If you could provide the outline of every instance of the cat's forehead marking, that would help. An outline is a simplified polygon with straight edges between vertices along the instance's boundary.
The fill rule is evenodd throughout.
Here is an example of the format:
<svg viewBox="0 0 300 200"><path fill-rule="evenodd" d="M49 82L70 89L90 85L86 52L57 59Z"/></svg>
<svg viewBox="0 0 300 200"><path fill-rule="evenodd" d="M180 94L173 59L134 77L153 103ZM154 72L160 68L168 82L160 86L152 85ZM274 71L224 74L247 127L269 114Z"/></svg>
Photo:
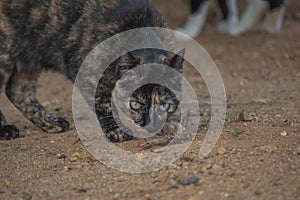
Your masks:
<svg viewBox="0 0 300 200"><path fill-rule="evenodd" d="M33 21L38 22L42 19L43 15L43 13L40 8L34 8L33 10L32 8L31 15L32 16L30 16Z"/></svg>
<svg viewBox="0 0 300 200"><path fill-rule="evenodd" d="M145 93L138 93L134 99L134 100L144 104L148 103L147 102L147 94Z"/></svg>
<svg viewBox="0 0 300 200"><path fill-rule="evenodd" d="M163 97L164 95L159 87L155 87L152 92L151 97L152 95L151 101L152 99L152 103L157 104L158 104L162 101L164 97Z"/></svg>
<svg viewBox="0 0 300 200"><path fill-rule="evenodd" d="M145 95L141 94L139 99L141 103L146 103L146 95L144 94Z"/></svg>

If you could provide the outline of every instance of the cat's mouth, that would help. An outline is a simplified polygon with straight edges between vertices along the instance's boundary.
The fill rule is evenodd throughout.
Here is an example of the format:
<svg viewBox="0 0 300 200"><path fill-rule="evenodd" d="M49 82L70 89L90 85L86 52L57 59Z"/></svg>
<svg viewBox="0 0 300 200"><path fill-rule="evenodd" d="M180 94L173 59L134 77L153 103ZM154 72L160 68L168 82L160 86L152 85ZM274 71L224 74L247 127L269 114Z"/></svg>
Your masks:
<svg viewBox="0 0 300 200"><path fill-rule="evenodd" d="M167 118L167 112L159 112L155 111L158 110L155 108L159 106L157 105L154 106L154 108L151 108L149 114L149 115L146 120L146 124L143 128L151 134L156 134L162 130L166 122Z"/></svg>
<svg viewBox="0 0 300 200"><path fill-rule="evenodd" d="M140 138L146 138L154 136L160 133L163 129L166 123L168 114L166 111L161 111L161 105L153 105L149 110L146 115L141 118L136 119L132 118L135 115L131 115L131 119L132 119L136 127L137 128L131 127L134 130L139 130L138 132L134 131L133 132L138 134L133 136Z"/></svg>

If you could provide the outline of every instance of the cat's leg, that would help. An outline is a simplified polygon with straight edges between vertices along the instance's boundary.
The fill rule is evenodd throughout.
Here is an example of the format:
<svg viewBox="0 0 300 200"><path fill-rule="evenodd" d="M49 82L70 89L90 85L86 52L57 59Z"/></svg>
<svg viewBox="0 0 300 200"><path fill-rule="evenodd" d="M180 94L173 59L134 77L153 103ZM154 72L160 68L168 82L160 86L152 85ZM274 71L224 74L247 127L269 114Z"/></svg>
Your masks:
<svg viewBox="0 0 300 200"><path fill-rule="evenodd" d="M218 3L220 8L222 12L223 17L222 21L219 22L217 26L217 30L221 33L229 34L230 35L234 36L238 35L239 27L239 19L238 17L239 13L237 4L237 0L218 0Z"/></svg>
<svg viewBox="0 0 300 200"><path fill-rule="evenodd" d="M2 113L0 109L0 140L8 140L17 138L19 135L19 130L15 127L17 126L12 125L8 125L3 114Z"/></svg>
<svg viewBox="0 0 300 200"><path fill-rule="evenodd" d="M103 109L106 109L106 106L102 106L104 104L97 104L96 107L97 116L100 123L102 129L108 139L113 142L122 142L130 140L134 139L133 138L133 136L129 135L121 129L119 125L117 124L115 120L116 120L111 112L103 112ZM102 109L97 108L97 106L101 106L102 108Z"/></svg>
<svg viewBox="0 0 300 200"><path fill-rule="evenodd" d="M8 125L6 120L3 114L0 109L0 140L8 140L17 138L19 136L19 132L15 125ZM4 68L1 63L0 66L0 93L2 92L3 86L6 82L11 73L4 69Z"/></svg>
<svg viewBox="0 0 300 200"><path fill-rule="evenodd" d="M133 138L133 136L127 134L122 130L121 129L114 120L114 118L112 117L98 117L99 120L102 128L105 134L105 135L110 141L115 142L122 142L130 140L134 139Z"/></svg>
<svg viewBox="0 0 300 200"><path fill-rule="evenodd" d="M263 21L261 24L261 28L262 30L270 33L274 33L279 32L282 28L285 10L286 10L286 4L284 0L269 0L270 11L268 12Z"/></svg>
<svg viewBox="0 0 300 200"><path fill-rule="evenodd" d="M37 126L43 130L50 133L56 133L63 132L69 130L69 123L62 118L56 118L51 115L39 102L36 96L37 85L37 81L39 73L33 74L19 72L18 73L16 69L12 74L7 84L6 91L6 95L15 106L23 113L26 118L32 122Z"/></svg>
<svg viewBox="0 0 300 200"><path fill-rule="evenodd" d="M257 25L260 20L267 12L268 8L268 4L267 0L248 0L248 3L246 9L243 13L240 20L239 26L235 34L235 35L239 35L243 34L252 29Z"/></svg>
<svg viewBox="0 0 300 200"><path fill-rule="evenodd" d="M205 24L206 19L208 10L209 9L210 1L206 0L192 0L190 1L191 5L191 10L189 15L187 21L184 26L176 29L176 31L177 31L189 36L190 37L195 38L202 30ZM188 39L189 38L184 37L180 34L176 34L175 36L179 39L183 39L181 40Z"/></svg>

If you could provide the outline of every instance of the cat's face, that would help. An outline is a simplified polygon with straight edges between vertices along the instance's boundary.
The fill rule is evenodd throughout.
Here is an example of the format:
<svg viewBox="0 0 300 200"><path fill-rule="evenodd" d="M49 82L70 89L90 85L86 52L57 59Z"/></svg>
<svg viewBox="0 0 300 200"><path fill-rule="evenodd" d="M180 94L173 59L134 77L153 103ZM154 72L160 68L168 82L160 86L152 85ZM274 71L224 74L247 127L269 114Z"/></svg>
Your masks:
<svg viewBox="0 0 300 200"><path fill-rule="evenodd" d="M151 133L158 133L157 131L165 128L166 123L172 124L180 121L180 111L178 115L182 77L184 56L184 51L174 54L153 49L147 49L145 50L139 50L125 54L116 60L105 72L99 82L96 94L96 103L95 107L98 119L107 137L112 141L122 141L129 140L133 138L126 126L122 128L122 120L128 120L141 127L145 130ZM173 75L168 73L163 73L159 70L155 71L160 75L159 78L165 82L171 82L172 86L178 86L172 88L172 91L165 87L154 82L149 83L135 87L133 83L140 83L144 75L140 76L135 70L140 68L143 72L145 64L155 63L154 66L162 67L156 64L162 64L173 69ZM151 80L155 75L148 74ZM133 125L128 122L127 125ZM150 64L149 68L154 65ZM176 92L176 95L171 91ZM125 117L122 113L125 113ZM135 132L134 134L140 134ZM115 103L120 102L121 104ZM147 75L147 70L145 74Z"/></svg>
<svg viewBox="0 0 300 200"><path fill-rule="evenodd" d="M169 89L163 86L156 84L146 84L135 91L131 97L128 108L129 108L129 114L132 120L138 125L142 127L147 127L148 131L152 131L154 130L161 129L164 124L169 121L171 117L174 118L175 112L179 105L179 101L173 92Z"/></svg>
<svg viewBox="0 0 300 200"><path fill-rule="evenodd" d="M179 106L180 99L168 88L158 84L146 84L136 89L130 98L127 108L130 116L134 123L142 127L151 132L163 128L163 125L176 118L176 114L178 119L178 112L176 112ZM125 55L120 58L123 62L120 66L123 68L125 73L134 66L149 63L156 63L165 65L170 67L178 72L177 75L171 74L167 74L161 77L166 81L178 87L176 88L181 88L182 75L183 69L182 65L184 60L183 58L184 50L177 55L162 53L162 51L152 50L156 53L150 52L150 53L146 50L142 50ZM134 77L134 75L128 77L127 84L123 84L123 88L129 87L130 83L136 81L134 80L140 81L141 77ZM157 76L161 74L159 70Z"/></svg>

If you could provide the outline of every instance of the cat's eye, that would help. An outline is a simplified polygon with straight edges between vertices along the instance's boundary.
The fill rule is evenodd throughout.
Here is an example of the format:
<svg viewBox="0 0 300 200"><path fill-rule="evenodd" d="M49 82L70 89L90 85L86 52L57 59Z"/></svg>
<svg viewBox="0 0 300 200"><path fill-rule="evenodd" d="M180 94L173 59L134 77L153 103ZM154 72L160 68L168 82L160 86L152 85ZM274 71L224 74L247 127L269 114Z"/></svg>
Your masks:
<svg viewBox="0 0 300 200"><path fill-rule="evenodd" d="M133 101L129 103L131 104L130 105L131 109L135 110L139 110L142 106L139 102Z"/></svg>
<svg viewBox="0 0 300 200"><path fill-rule="evenodd" d="M163 111L168 111L170 109L171 105L168 103L164 103L166 104L161 104L159 107L160 110Z"/></svg>

